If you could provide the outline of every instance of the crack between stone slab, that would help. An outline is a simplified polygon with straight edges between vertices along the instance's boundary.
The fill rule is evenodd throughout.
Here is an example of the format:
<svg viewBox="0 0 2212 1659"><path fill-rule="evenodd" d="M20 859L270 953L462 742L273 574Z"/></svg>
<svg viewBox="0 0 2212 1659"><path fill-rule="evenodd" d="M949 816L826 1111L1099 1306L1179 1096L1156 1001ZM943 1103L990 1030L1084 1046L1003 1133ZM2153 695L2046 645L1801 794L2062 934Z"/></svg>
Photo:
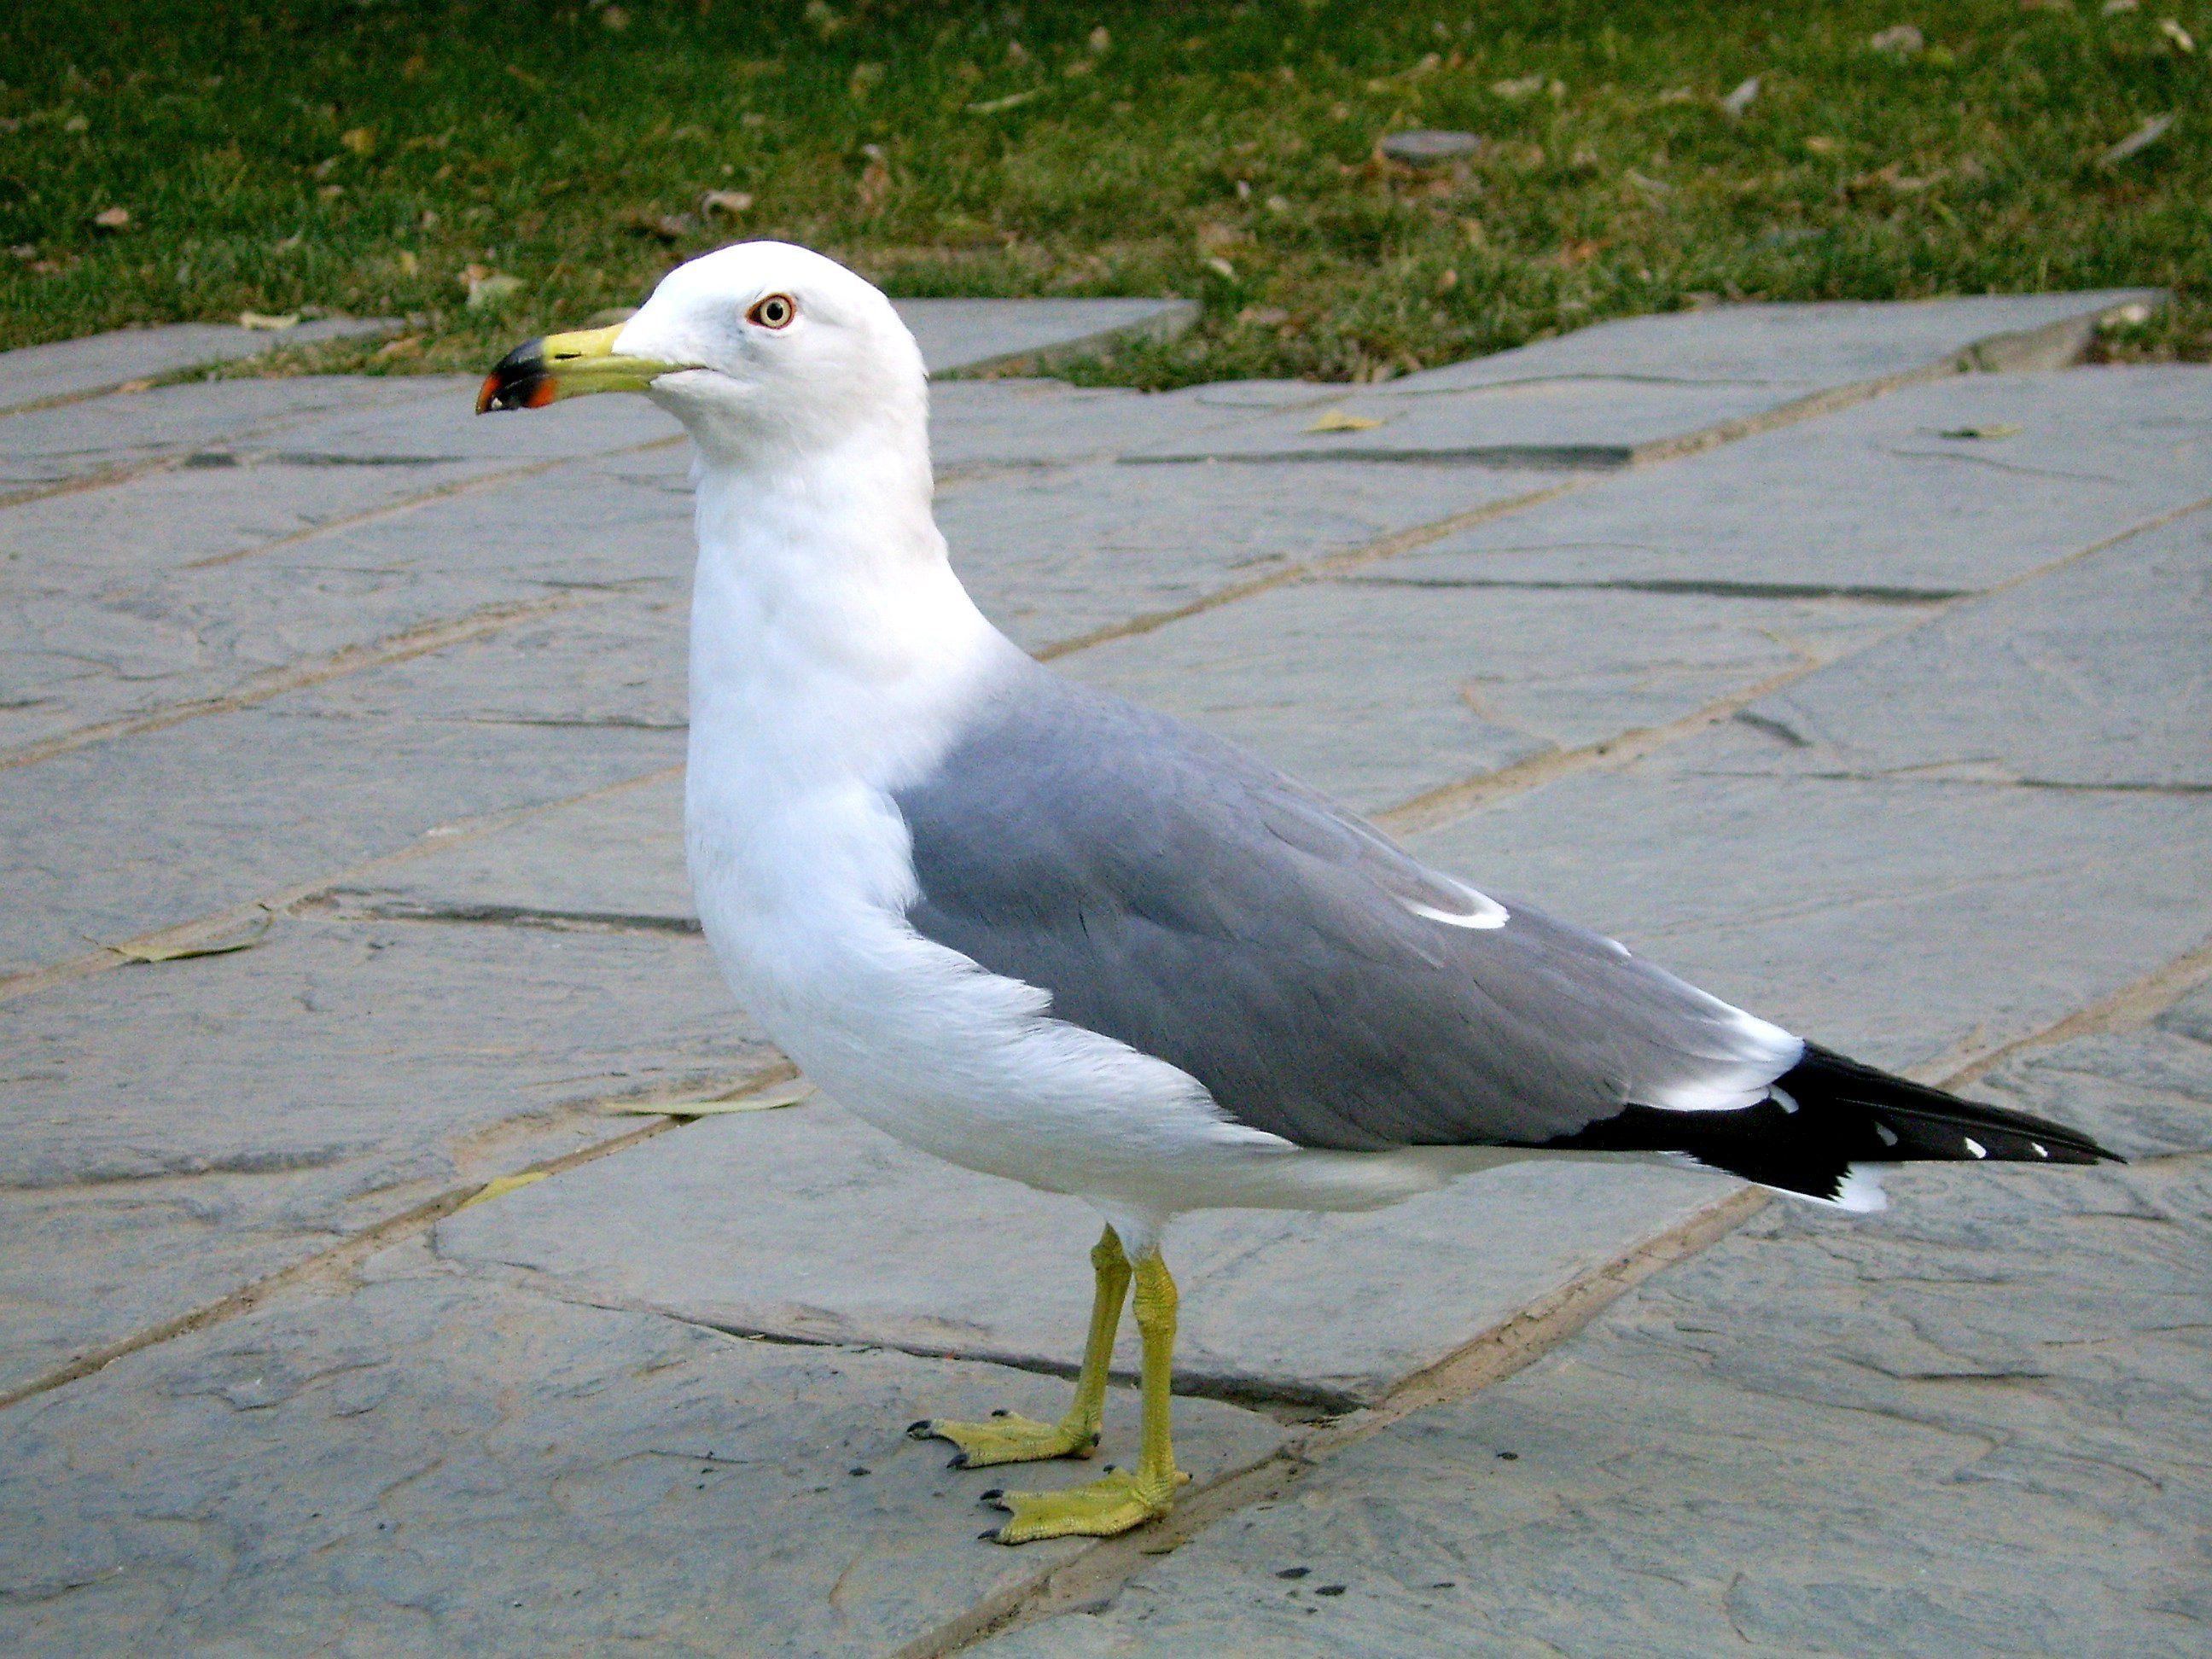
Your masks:
<svg viewBox="0 0 2212 1659"><path fill-rule="evenodd" d="M1802 663L1658 727L1638 728L1572 750L1556 750L1432 789L1373 815L1375 822L1399 835L1411 835L1437 829L1464 818L1494 799L1528 792L1559 779L1606 765L1626 765L1741 712L1762 696L1853 654L1863 647L1851 646L1832 655L1808 654ZM1924 614L1879 642L1884 644L1908 635L1967 603L2002 594L2142 535L2152 532L2212 507L2212 495L2160 513L1980 590L1969 590L1951 599L1929 599Z"/></svg>
<svg viewBox="0 0 2212 1659"><path fill-rule="evenodd" d="M82 475L28 486L0 495L0 509L125 483L139 478L191 466L194 455L212 453L202 445L179 445L161 451L134 462L123 462ZM235 441L244 443L302 422L343 412L336 407L278 416L243 428ZM376 404L378 410L403 409L411 403L427 403L445 393L425 392L419 398ZM0 418L28 412L19 409L0 410ZM97 392L88 395L95 398L106 393ZM194 371L179 371L179 375L188 375ZM175 380L165 380L166 384L179 383Z"/></svg>
<svg viewBox="0 0 2212 1659"><path fill-rule="evenodd" d="M149 375L130 375L102 385L0 406L0 417L36 413L113 395L134 383L149 380L157 386L189 383L211 371L248 367L288 348L288 342L272 335L266 345L246 354L185 363ZM309 350L341 343L361 343L398 332L404 325L392 319L368 319L379 326L326 336L301 349Z"/></svg>
<svg viewBox="0 0 2212 1659"><path fill-rule="evenodd" d="M1352 395L1388 399L1416 399L1478 395L1486 392L1516 390L1551 384L1588 382L1692 386L1758 387L1785 386L1794 383L1765 377L1674 375L1652 373L1573 371L1534 374L1448 386L1410 386L1402 382L1385 382L1353 390Z"/></svg>
<svg viewBox="0 0 2212 1659"><path fill-rule="evenodd" d="M1533 444L1437 447L1317 447L1314 449L1185 453L1164 455L1124 454L1115 458L1116 464L1139 466L1278 465L1324 463L1408 464L1500 471L1531 470L1606 473L1626 469L1644 460L1672 459L1671 455L1649 455L1637 446L1593 444Z"/></svg>
<svg viewBox="0 0 2212 1659"><path fill-rule="evenodd" d="M1798 583L1687 579L1568 579L1398 576L1381 574L1352 576L1346 581L1363 586L1448 590L1616 591L1676 596L1783 600L1840 599L1905 605L1942 604L1975 596L1981 590L1839 583Z"/></svg>
<svg viewBox="0 0 2212 1659"><path fill-rule="evenodd" d="M324 872L307 880L210 915L118 941L119 945L159 949L210 943L260 922L270 911L284 912L326 896L340 884L362 881L450 848L465 845L553 811L603 800L682 775L681 763L572 795L432 828L401 848L334 872ZM102 973L145 964L111 946L54 964L0 976L0 1004Z"/></svg>
<svg viewBox="0 0 2212 1659"><path fill-rule="evenodd" d="M342 1280L353 1267L379 1249L422 1234L486 1190L493 1181L557 1176L665 1134L696 1120L666 1115L550 1158L538 1160L486 1180L470 1180L348 1236L343 1241L270 1273L207 1304L89 1351L60 1368L0 1393L0 1411L94 1376L123 1358L252 1310L292 1287L313 1281ZM787 1081L795 1073L787 1062L779 1060L744 1073L721 1097L730 1098ZM602 1097L606 1101L634 1099L619 1096Z"/></svg>
<svg viewBox="0 0 2212 1659"><path fill-rule="evenodd" d="M2212 979L2212 938L2203 945L2039 1031L1978 1047L1978 1051L1959 1055L1945 1086L1958 1087L1976 1081L2015 1055L2055 1047L2088 1036L2120 1035L2144 1029L2192 991Z"/></svg>
<svg viewBox="0 0 2212 1659"><path fill-rule="evenodd" d="M307 1148L276 1149L264 1152L240 1152L184 1160L169 1166L137 1169L99 1168L48 1177L0 1178L0 1191L25 1194L51 1194L218 1179L289 1175L307 1170L335 1169L359 1160L375 1150L373 1141Z"/></svg>
<svg viewBox="0 0 2212 1659"><path fill-rule="evenodd" d="M1461 821L1494 800L1517 795L1603 765L1626 765L1733 715L1746 706L1830 664L1834 658L1814 655L1662 726L1635 728L1592 744L1550 750L1488 772L1429 790L1373 815L1373 822L1395 834L1411 836Z"/></svg>
<svg viewBox="0 0 2212 1659"><path fill-rule="evenodd" d="M357 903L342 889L307 902L344 921L371 920L535 927L557 931L605 933L638 933L695 935L702 932L697 917L662 913L555 908L503 903L374 899Z"/></svg>
<svg viewBox="0 0 2212 1659"><path fill-rule="evenodd" d="M262 543L185 563L182 570L200 570L218 568L328 535L403 516L435 503L534 477L565 466L617 459L673 447L686 441L681 434L618 448L531 462L441 485L398 501L388 502L319 523Z"/></svg>
<svg viewBox="0 0 2212 1659"><path fill-rule="evenodd" d="M1467 528L1553 501L1589 484L1589 479L1560 479L1549 486L1485 504L1331 555L1277 567L1267 573L1226 586L1179 606L1147 613L1042 647L1033 653L1039 661L1050 661L1096 647L1152 633L1173 623L1276 588L1337 575L1415 550Z"/></svg>
<svg viewBox="0 0 2212 1659"><path fill-rule="evenodd" d="M514 1282L558 1300L597 1310L657 1316L735 1339L777 1346L896 1353L939 1363L981 1365L1066 1379L1073 1379L1079 1367L1074 1360L1021 1351L973 1346L953 1352L941 1341L932 1342L861 1334L813 1334L776 1325L690 1313L664 1304L567 1287L557 1277L522 1262L498 1261ZM1366 1401L1358 1395L1318 1384L1261 1383L1236 1374L1177 1365L1172 1389L1176 1397L1211 1399L1289 1424L1310 1424L1368 1408ZM1113 1385L1133 1389L1139 1381L1136 1371L1117 1363L1108 1373ZM440 1259L465 1272L481 1272L483 1265L438 1252ZM680 1119L682 1127L697 1120Z"/></svg>
<svg viewBox="0 0 2212 1659"><path fill-rule="evenodd" d="M337 453L247 449L243 453L244 464L315 468L363 467L368 468L392 467L415 468L465 464L474 458L464 455L349 455ZM201 452L187 459L186 465L225 464L203 461L200 456L209 454L238 455L238 452L219 450Z"/></svg>
<svg viewBox="0 0 2212 1659"><path fill-rule="evenodd" d="M1754 769L1699 768L1692 775L1739 780L1838 781L1994 790L2022 790L2065 793L2166 795L2185 797L2212 793L2212 782L2086 781L2023 775L1991 776L1942 773L1932 769L1956 763L1938 762L1913 766L1863 771L1844 769L1796 770L1782 773ZM1753 725L1787 742L1795 737L1784 723L1739 712L1737 720ZM1794 747L1808 748L1814 745L1801 738L1794 738Z"/></svg>
<svg viewBox="0 0 2212 1659"><path fill-rule="evenodd" d="M1735 721L1771 737L1793 749L1808 749L1814 746L1813 741L1803 735L1786 721L1746 709L1739 709L1733 717Z"/></svg>
<svg viewBox="0 0 2212 1659"><path fill-rule="evenodd" d="M198 718L241 711L288 693L323 684L364 670L404 661L579 606L595 596L574 589L540 599L490 605L460 616L428 623L372 642L348 647L320 657L304 659L253 675L229 691L74 728L0 755L0 772L28 766L103 742L161 731Z"/></svg>
<svg viewBox="0 0 2212 1659"><path fill-rule="evenodd" d="M462 714L447 717L448 723L460 725L592 730L631 730L671 732L689 731L689 720L657 719L636 715L567 716L507 714L504 715Z"/></svg>
<svg viewBox="0 0 2212 1659"><path fill-rule="evenodd" d="M1184 454L1156 457L1124 456L1124 463L1156 465L1261 462L1453 460L1472 465L1552 466L1590 470L1614 470L1676 459L1850 407L1896 391L1969 373L2002 373L2018 368L2057 367L2045 361L2053 349L2063 352L2063 362L2078 361L2104 312L2069 318L2032 330L1987 337L1931 363L1813 393L1686 434L1639 444L1472 447L1452 450L1430 448L1395 451L1334 447L1260 453Z"/></svg>
<svg viewBox="0 0 2212 1659"><path fill-rule="evenodd" d="M2018 475L2053 478L2071 482L2094 482L2117 486L2124 481L2107 475L2075 472L2005 461L1996 457L1949 450L1911 449L1887 445L1883 452L1901 459L1938 459L1981 465Z"/></svg>

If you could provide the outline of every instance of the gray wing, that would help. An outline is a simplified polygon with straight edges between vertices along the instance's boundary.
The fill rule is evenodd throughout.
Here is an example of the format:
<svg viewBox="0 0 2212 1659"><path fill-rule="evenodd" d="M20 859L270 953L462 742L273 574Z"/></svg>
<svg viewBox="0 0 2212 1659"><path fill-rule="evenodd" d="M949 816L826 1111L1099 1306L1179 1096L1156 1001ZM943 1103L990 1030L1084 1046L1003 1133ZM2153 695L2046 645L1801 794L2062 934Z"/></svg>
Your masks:
<svg viewBox="0 0 2212 1659"><path fill-rule="evenodd" d="M1310 1147L1371 1151L1409 1145L1534 1144L1571 1134L1632 1104L1690 1109L1752 1104L1800 1053L1797 1041L1632 957L1615 943L1514 903L1502 925L1455 925L1441 916L1494 921L1481 894L1427 869L1373 829L1231 745L1022 661L973 721L936 773L896 796L910 830L921 894L908 919L924 936L1050 994L1054 1015L1167 1060L1198 1079L1237 1121Z"/></svg>

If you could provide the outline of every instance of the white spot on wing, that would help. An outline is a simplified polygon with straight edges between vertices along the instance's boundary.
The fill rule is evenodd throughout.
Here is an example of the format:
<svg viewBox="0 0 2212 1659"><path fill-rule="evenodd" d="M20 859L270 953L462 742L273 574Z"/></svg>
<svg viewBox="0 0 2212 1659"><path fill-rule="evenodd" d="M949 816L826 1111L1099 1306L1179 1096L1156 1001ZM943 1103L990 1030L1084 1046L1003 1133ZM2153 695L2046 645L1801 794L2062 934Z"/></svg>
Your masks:
<svg viewBox="0 0 2212 1659"><path fill-rule="evenodd" d="M2048 1158L2050 1155L2046 1147L2039 1142L2031 1142L2030 1144L2034 1152L2039 1158Z"/></svg>
<svg viewBox="0 0 2212 1659"><path fill-rule="evenodd" d="M1863 1164L1849 1164L1832 1196L1824 1196L1789 1188L1771 1187L1767 1188L1790 1199L1855 1214L1870 1214L1887 1209L1887 1199L1880 1182L1880 1166ZM1711 1167L1698 1165L1692 1159L1692 1167Z"/></svg>
<svg viewBox="0 0 2212 1659"><path fill-rule="evenodd" d="M1977 1159L1986 1158L1988 1155L1984 1145L1967 1136L1964 1140L1964 1144L1968 1152Z"/></svg>
<svg viewBox="0 0 2212 1659"><path fill-rule="evenodd" d="M1876 1171L1866 1165L1854 1164L1850 1166L1832 1202L1837 1208L1849 1213L1867 1214L1880 1212L1887 1207L1887 1199Z"/></svg>
<svg viewBox="0 0 2212 1659"><path fill-rule="evenodd" d="M1454 882L1449 884L1468 900L1470 907L1467 912L1455 913L1413 901L1405 901L1407 909L1413 914L1445 925L1466 928L1492 929L1504 927L1509 919L1509 913L1502 904L1463 883Z"/></svg>
<svg viewBox="0 0 2212 1659"><path fill-rule="evenodd" d="M1893 1129L1883 1123L1876 1122L1874 1127L1878 1138L1886 1147L1893 1147L1899 1144L1899 1138Z"/></svg>

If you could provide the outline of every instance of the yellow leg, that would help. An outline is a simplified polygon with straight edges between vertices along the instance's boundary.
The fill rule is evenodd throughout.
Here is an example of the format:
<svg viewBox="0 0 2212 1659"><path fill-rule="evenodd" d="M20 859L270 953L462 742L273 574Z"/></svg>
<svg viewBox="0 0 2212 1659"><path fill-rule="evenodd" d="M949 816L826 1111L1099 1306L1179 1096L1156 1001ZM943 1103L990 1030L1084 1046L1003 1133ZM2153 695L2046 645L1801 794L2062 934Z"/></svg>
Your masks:
<svg viewBox="0 0 2212 1659"><path fill-rule="evenodd" d="M1059 1492L991 1492L982 1496L1010 1513L1012 1518L987 1537L1008 1545L1068 1535L1109 1536L1125 1532L1167 1511L1177 1486L1189 1478L1176 1468L1171 1436L1171 1364L1179 1296L1157 1249L1139 1261L1135 1269L1134 1314L1142 1340L1140 1455L1134 1471L1111 1470L1098 1481Z"/></svg>
<svg viewBox="0 0 2212 1659"><path fill-rule="evenodd" d="M1103 1425L1103 1401L1116 1334L1132 1272L1115 1231L1109 1225L1091 1251L1096 1291L1084 1357L1073 1405L1058 1424L1046 1424L1001 1411L982 1423L928 1419L910 1425L908 1433L917 1438L942 1437L959 1448L951 1462L955 1468L982 1468L999 1464L1067 1457L1087 1458L1096 1450Z"/></svg>

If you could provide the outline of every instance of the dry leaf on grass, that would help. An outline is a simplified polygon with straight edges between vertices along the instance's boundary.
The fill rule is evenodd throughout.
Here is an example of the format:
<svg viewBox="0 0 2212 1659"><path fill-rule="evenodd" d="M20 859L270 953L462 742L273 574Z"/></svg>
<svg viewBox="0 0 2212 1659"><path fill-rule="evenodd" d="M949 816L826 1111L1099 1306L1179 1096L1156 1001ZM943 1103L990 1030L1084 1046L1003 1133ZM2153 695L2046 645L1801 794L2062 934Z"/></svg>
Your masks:
<svg viewBox="0 0 2212 1659"><path fill-rule="evenodd" d="M2111 167L2139 153L2158 141L2172 125L2175 117L2170 112L2152 118L2105 151L2100 158L2099 166Z"/></svg>
<svg viewBox="0 0 2212 1659"><path fill-rule="evenodd" d="M1741 118L1758 95L1760 89L1760 78L1755 76L1747 78L1721 100L1720 107L1731 118Z"/></svg>
<svg viewBox="0 0 2212 1659"><path fill-rule="evenodd" d="M1020 106L1042 95L1048 88L1037 88L994 99L964 105L965 112L980 115L994 113Z"/></svg>
<svg viewBox="0 0 2212 1659"><path fill-rule="evenodd" d="M286 331L296 326L301 319L299 312L275 314L259 313L249 310L240 313L237 319L238 325L248 331L276 332Z"/></svg>
<svg viewBox="0 0 2212 1659"><path fill-rule="evenodd" d="M467 291L466 307L477 310L492 309L504 305L520 293L524 285L521 279L510 275L489 272L472 265L464 273L463 281Z"/></svg>

